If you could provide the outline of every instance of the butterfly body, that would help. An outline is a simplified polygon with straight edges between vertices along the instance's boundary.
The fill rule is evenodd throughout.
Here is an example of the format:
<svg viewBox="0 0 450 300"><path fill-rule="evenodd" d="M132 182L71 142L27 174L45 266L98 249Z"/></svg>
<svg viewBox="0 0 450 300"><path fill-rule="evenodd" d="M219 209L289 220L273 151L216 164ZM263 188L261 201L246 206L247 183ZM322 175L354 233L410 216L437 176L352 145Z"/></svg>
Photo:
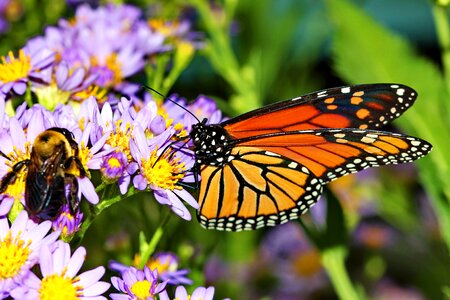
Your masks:
<svg viewBox="0 0 450 300"><path fill-rule="evenodd" d="M417 93L412 89L402 85L380 84L371 84L330 89L270 105L217 124L209 125L206 119L194 125L190 134L196 159L195 168L202 176L199 197L199 221L205 227L211 229L235 231L255 229L266 226L274 226L297 218L317 202L325 184L342 176L372 167L413 161L427 154L431 149L431 145L423 140L405 135L377 130L382 125L395 118L413 104Z"/></svg>

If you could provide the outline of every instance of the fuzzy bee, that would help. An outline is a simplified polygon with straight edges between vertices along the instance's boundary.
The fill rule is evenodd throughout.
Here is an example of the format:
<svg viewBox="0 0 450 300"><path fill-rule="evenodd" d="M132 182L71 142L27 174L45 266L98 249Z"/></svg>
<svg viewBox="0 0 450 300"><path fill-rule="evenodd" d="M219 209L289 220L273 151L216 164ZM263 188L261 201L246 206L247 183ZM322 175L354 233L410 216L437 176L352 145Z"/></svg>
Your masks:
<svg viewBox="0 0 450 300"><path fill-rule="evenodd" d="M25 180L25 208L29 213L31 217L37 221L46 220L54 220L61 212L63 206L67 203L72 213L78 206L78 184L77 177L84 177L86 172L79 158L79 154L78 145L75 141L72 133L68 130L63 128L53 127L39 134L34 141L29 159L24 160L17 163L13 166L11 171L4 176L0 184L0 193L4 193L9 185L14 183L20 172L24 170L27 172ZM5 154L0 152L1 155L9 159Z"/></svg>

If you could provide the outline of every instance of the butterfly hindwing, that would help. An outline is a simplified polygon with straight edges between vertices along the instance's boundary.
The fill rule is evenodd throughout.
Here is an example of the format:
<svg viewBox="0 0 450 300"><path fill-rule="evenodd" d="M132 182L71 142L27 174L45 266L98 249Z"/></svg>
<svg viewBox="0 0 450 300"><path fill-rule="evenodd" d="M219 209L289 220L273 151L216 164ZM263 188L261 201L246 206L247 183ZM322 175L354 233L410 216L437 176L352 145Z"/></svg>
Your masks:
<svg viewBox="0 0 450 300"><path fill-rule="evenodd" d="M311 174L309 170L300 164L275 153L252 147L234 147L231 153L232 160L221 167L217 166L205 165L201 170L202 178L199 199L199 218L202 225L210 229L227 230L231 231L250 230L266 226L274 226L297 218L311 207L316 202L322 191L322 181Z"/></svg>
<svg viewBox="0 0 450 300"><path fill-rule="evenodd" d="M418 93L406 86L397 84L365 84L348 87L333 88L316 92L303 96L269 105L223 122L222 125L233 138L238 139L270 133L327 128L343 128L376 129L399 116L414 103Z"/></svg>

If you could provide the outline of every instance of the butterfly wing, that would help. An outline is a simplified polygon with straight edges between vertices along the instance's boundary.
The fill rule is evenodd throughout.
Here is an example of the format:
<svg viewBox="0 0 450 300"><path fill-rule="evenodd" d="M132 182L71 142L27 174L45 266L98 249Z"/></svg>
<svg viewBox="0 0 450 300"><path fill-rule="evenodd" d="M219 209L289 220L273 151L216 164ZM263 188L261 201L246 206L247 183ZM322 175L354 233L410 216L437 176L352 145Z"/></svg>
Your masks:
<svg viewBox="0 0 450 300"><path fill-rule="evenodd" d="M421 139L401 134L372 130L363 130L348 128L341 128L337 129L326 129L303 131L297 131L271 134L235 141L236 145L242 146L255 147L281 155L304 166L325 183L350 173L354 173L367 168L390 164L404 163L419 159L431 151L432 145Z"/></svg>
<svg viewBox="0 0 450 300"><path fill-rule="evenodd" d="M250 230L266 226L274 226L297 218L316 202L322 191L322 184L308 169L293 161L271 152L253 147L235 147L230 154L235 158L222 167L209 165L205 165L201 170L202 179L200 188L199 203L199 219L201 224L208 229L213 229L233 231Z"/></svg>
<svg viewBox="0 0 450 300"><path fill-rule="evenodd" d="M421 139L399 134L370 130L346 129L324 129L315 130L274 133L235 141L227 163L221 166L203 165L201 169L202 180L200 188L199 205L199 218L204 227L222 230L249 230L265 226L273 226L297 218L316 202L321 193L324 184L337 178L369 167L413 161L427 154L431 149L431 145Z"/></svg>
<svg viewBox="0 0 450 300"><path fill-rule="evenodd" d="M276 103L244 114L226 121L222 123L226 131L235 139L241 139L271 133L326 128L346 128L375 129L398 117L415 102L417 94L412 88L398 84L365 84L349 87L331 88L289 100Z"/></svg>

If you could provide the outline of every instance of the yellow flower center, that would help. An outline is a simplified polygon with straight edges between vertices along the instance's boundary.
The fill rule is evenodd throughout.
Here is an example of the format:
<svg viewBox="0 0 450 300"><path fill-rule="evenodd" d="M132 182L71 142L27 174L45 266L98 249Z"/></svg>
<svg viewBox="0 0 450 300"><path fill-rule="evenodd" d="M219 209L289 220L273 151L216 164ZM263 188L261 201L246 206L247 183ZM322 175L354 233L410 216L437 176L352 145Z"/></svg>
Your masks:
<svg viewBox="0 0 450 300"><path fill-rule="evenodd" d="M138 281L132 285L131 290L132 293L139 299L146 299L151 296L152 296L150 292L151 287L151 283L149 281L145 280L141 281Z"/></svg>
<svg viewBox="0 0 450 300"><path fill-rule="evenodd" d="M13 82L19 79L26 78L31 70L31 59L29 55L25 55L24 51L20 49L19 53L19 57L16 59L11 51L8 53L9 61L3 56L1 57L0 70L0 81L3 83L9 82Z"/></svg>
<svg viewBox="0 0 450 300"><path fill-rule="evenodd" d="M90 96L94 96L97 100L98 102L102 103L106 101L107 97L107 89L102 88L96 85L92 85L87 88L87 89L77 92L72 95L72 99L76 101L80 101L81 102L89 98Z"/></svg>
<svg viewBox="0 0 450 300"><path fill-rule="evenodd" d="M91 153L89 148L85 146L84 142L81 142L80 146L79 147L78 157L80 160L84 168L84 169L87 173L88 177L90 176L89 170L87 166L87 162L91 159L93 155Z"/></svg>
<svg viewBox="0 0 450 300"><path fill-rule="evenodd" d="M66 300L75 300L80 298L77 296L83 296L77 293L78 287L74 286L74 280L68 277L63 274L61 275L53 274L42 279L41 286L39 290L39 299L42 300L63 299Z"/></svg>
<svg viewBox="0 0 450 300"><path fill-rule="evenodd" d="M122 120L117 120L119 121L116 121L115 129L115 133L111 134L107 140L106 143L110 145L111 147L116 148L127 156L128 161L132 161L132 156L129 147L130 139L132 135L132 128L130 123L127 123L123 131L121 127Z"/></svg>
<svg viewBox="0 0 450 300"><path fill-rule="evenodd" d="M22 266L26 263L30 253L31 252L29 247L32 241L25 242L24 240L20 239L19 234L13 239L12 236L11 231L9 231L4 238L5 239L0 240L0 281L6 279L15 277L19 272Z"/></svg>
<svg viewBox="0 0 450 300"><path fill-rule="evenodd" d="M16 201L20 201L23 197L25 189L25 179L27 172L23 169L17 173L17 179L7 187L4 193L15 199ZM5 162L12 169L14 165L22 161L26 160L30 158L30 143L26 143L25 148L25 152L23 152L14 146L13 151L6 155L11 159Z"/></svg>
<svg viewBox="0 0 450 300"><path fill-rule="evenodd" d="M318 252L314 249L311 249L301 253L295 258L293 266L297 274L302 277L310 277L316 274L320 271L322 266L320 256Z"/></svg>
<svg viewBox="0 0 450 300"><path fill-rule="evenodd" d="M170 152L166 152L158 157L157 150L154 150L151 154L149 159L142 161L143 176L148 180L149 184L165 189L173 190L176 189L181 189L181 187L176 185L181 178L185 177L183 172L185 169L184 163L180 163L178 159L174 158L170 158L171 154Z"/></svg>

